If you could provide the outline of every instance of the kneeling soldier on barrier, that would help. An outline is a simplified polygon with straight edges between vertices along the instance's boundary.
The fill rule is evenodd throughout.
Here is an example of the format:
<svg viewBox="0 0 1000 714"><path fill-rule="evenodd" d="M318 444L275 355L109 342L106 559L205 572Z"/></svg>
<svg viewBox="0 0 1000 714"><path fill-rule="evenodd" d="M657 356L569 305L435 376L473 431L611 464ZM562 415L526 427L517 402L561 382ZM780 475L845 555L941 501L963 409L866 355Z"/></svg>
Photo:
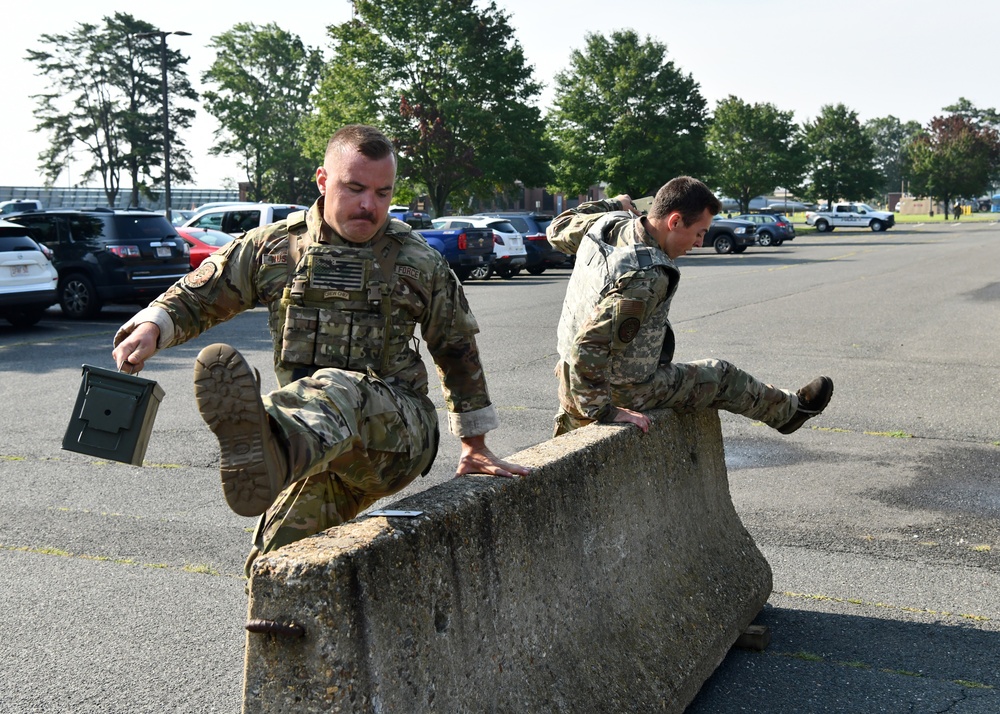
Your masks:
<svg viewBox="0 0 1000 714"><path fill-rule="evenodd" d="M794 393L765 384L730 363L713 359L684 363L673 363L674 335L667 316L681 275L673 261L700 244L722 204L700 180L679 176L659 189L646 216L638 216L628 195L582 204L557 216L546 229L549 242L557 249L576 257L558 328L558 376L560 408L555 419L555 436L594 422L626 422L648 431L649 419L643 412L652 409L721 409L758 420L788 435L825 409L834 391L830 377L818 377Z"/></svg>

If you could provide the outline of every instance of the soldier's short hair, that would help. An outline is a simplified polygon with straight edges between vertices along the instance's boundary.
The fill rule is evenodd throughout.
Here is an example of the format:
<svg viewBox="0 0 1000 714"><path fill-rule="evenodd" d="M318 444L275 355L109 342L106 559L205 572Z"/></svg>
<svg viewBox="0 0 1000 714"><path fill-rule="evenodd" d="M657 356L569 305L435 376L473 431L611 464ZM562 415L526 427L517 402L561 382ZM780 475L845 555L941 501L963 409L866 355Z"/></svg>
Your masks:
<svg viewBox="0 0 1000 714"><path fill-rule="evenodd" d="M670 180L657 191L648 214L650 218L663 218L676 211L680 213L685 226L689 226L700 218L707 208L712 216L719 214L722 208L721 202L703 182L689 176L681 176Z"/></svg>
<svg viewBox="0 0 1000 714"><path fill-rule="evenodd" d="M356 150L368 158L375 160L379 160L391 155L395 158L395 151L392 142L378 129L369 125L357 124L351 124L341 128L332 135L326 147L325 158L329 158L332 151L349 149Z"/></svg>

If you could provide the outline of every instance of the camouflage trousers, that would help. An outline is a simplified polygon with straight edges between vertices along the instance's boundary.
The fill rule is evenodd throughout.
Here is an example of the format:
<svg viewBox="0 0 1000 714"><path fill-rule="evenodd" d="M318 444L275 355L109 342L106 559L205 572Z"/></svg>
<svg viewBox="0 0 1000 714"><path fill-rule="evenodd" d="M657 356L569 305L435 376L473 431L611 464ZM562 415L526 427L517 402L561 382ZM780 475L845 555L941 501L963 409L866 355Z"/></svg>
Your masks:
<svg viewBox="0 0 1000 714"><path fill-rule="evenodd" d="M419 475L428 472L437 452L439 430L436 409L428 397L403 386L390 384L367 374L336 369L321 369L263 397L265 407L275 426L276 435L286 445L293 482L281 493L260 520L254 538L254 546L246 565L247 575L255 557L349 520L377 500L400 490Z"/></svg>
<svg viewBox="0 0 1000 714"><path fill-rule="evenodd" d="M762 383L748 373L725 361L710 359L686 363L660 364L650 379L640 384L612 385L611 396L613 405L641 412L653 409L671 408L683 412L707 408L723 410L761 421L769 426L780 427L789 421L797 409L798 399L794 393ZM560 410L555 419L554 437L592 422L576 413L567 392L569 382L567 365L561 362L558 366Z"/></svg>

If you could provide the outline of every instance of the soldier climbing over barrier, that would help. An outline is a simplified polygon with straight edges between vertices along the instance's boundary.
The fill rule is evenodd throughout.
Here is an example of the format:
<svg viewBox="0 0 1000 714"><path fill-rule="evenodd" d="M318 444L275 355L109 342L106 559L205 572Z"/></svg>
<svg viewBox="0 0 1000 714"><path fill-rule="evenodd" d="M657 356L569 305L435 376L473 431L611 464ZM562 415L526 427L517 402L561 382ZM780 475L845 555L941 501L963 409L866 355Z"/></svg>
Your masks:
<svg viewBox="0 0 1000 714"><path fill-rule="evenodd" d="M729 362L711 359L685 363L673 363L674 337L667 314L681 274L673 261L701 243L722 204L702 182L689 177L677 177L659 189L646 216L638 215L628 195L587 203L556 216L547 229L548 239L555 248L577 257L568 287L558 329L559 410L555 419L555 436L594 422L630 422L647 433L650 419L642 412L662 408L685 410L708 408L722 409L760 421L788 435L825 409L833 393L832 379L821 375L794 393L762 383Z"/></svg>
<svg viewBox="0 0 1000 714"><path fill-rule="evenodd" d="M112 355L116 365L138 371L157 350L185 342L260 302L267 306L279 389L262 397L257 373L236 349L226 344L209 345L199 353L194 367L195 394L200 413L219 440L223 491L230 507L241 516L261 516L246 572L256 556L349 520L378 499L398 491L431 468L438 446L438 421L414 331L417 325L441 376L450 429L463 443L456 475L479 473L507 477L526 476L528 469L496 458L485 445L485 434L500 424L490 399L475 339L478 327L460 283L443 258L404 223L388 217L396 173L396 157L390 140L374 127L350 125L333 134L316 177L320 198L307 210L250 232L212 255L119 329Z"/></svg>

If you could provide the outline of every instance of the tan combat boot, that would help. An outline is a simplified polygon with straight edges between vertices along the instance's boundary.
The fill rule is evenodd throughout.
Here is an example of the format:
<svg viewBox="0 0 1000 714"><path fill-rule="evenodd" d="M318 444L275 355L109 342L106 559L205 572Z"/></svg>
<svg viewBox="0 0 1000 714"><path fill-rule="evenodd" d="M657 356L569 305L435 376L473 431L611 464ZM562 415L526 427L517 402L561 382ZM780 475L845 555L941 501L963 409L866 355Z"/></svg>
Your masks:
<svg viewBox="0 0 1000 714"><path fill-rule="evenodd" d="M239 352L227 344L212 344L202 350L197 357L194 369L195 396L201 416L218 438L220 447L220 475L226 500L232 510L241 516L257 516L266 511L288 481L288 468L285 450L272 433L269 418L264 408L260 393L259 377Z"/></svg>

